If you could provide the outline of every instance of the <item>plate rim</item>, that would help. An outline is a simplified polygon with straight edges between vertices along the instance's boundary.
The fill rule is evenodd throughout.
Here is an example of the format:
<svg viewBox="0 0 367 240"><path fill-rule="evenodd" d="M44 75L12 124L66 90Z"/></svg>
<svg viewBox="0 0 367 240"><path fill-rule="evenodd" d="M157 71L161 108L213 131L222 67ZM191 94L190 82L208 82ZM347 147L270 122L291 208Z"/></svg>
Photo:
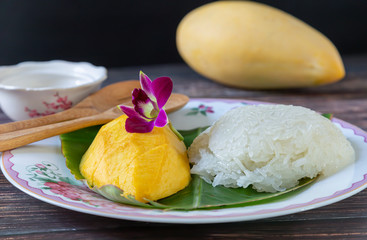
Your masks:
<svg viewBox="0 0 367 240"><path fill-rule="evenodd" d="M47 203L60 207L75 211L93 215L118 219L147 222L168 223L182 223L186 224L209 223L220 223L256 220L287 215L310 210L332 204L347 198L358 193L367 187L367 173L363 174L362 179L355 181L349 186L330 195L320 198L316 198L310 201L297 204L291 204L283 207L272 209L256 210L247 214L241 213L236 214L230 213L231 216L205 215L202 217L167 215L167 213L174 213L177 211L163 211L165 214L141 216L132 215L132 216L126 214L106 212L101 209L96 208L92 210L88 207L82 204L77 204L73 202L66 203L66 201L59 197L49 195L40 189L30 186L27 181L20 178L17 178L25 182L28 187L36 189L42 193L42 195L27 188L12 178L7 168L19 174L19 173L12 169L12 166L5 166L5 160L15 165L9 160L14 156L12 153L13 149L2 153L2 160L0 166L1 170L8 181L17 188L30 196ZM244 102L254 104L279 104L269 102L257 101L242 99L208 98L192 98L189 102L214 102L237 103ZM360 128L343 120L337 118L333 118L333 122L339 123L342 128L352 129L354 135L359 136L363 138L363 142L367 143L367 133ZM195 210L190 212L213 212L213 210ZM55 200L49 197L59 198L62 202ZM135 208L137 207L123 205L129 208ZM143 211L152 211L152 209L143 209ZM238 209L244 208L240 206Z"/></svg>

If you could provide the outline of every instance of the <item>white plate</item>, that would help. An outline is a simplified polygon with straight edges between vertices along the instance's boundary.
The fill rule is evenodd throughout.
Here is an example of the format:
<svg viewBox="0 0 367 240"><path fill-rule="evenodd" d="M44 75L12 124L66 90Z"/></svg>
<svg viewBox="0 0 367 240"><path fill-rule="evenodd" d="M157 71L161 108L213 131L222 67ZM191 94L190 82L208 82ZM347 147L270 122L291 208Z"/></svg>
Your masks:
<svg viewBox="0 0 367 240"><path fill-rule="evenodd" d="M334 175L324 179L320 179L304 191L288 199L273 203L236 208L190 211L166 211L154 209L147 209L114 203L92 192L75 179L65 165L65 160L61 152L59 137L54 137L13 150L4 152L2 156L1 169L6 178L15 186L24 192L42 201L65 208L85 213L113 218L152 222L177 223L216 223L252 220L272 217L295 213L320 207L342 200L355 194L367 187L367 133L357 127L338 119L333 119L334 123L340 128L352 144L356 152L356 162ZM232 108L245 104L259 104L259 102L252 102L244 100L204 99L193 99L183 109L170 115L171 120L177 129L186 130L211 124L222 114Z"/></svg>

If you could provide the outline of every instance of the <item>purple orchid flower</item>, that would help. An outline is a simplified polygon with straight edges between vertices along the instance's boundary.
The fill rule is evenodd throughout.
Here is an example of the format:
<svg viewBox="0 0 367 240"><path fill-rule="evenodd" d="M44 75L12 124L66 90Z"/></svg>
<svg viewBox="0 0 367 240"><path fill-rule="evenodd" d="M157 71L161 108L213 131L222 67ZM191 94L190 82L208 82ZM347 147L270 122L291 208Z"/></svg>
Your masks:
<svg viewBox="0 0 367 240"><path fill-rule="evenodd" d="M126 131L132 133L144 133L151 132L155 126L162 127L169 123L167 115L163 107L168 100L172 92L173 86L172 80L168 77L160 77L152 81L140 70L140 82L142 89L134 89L132 93L132 102L135 107L130 107L119 105L120 109L128 116L125 126Z"/></svg>

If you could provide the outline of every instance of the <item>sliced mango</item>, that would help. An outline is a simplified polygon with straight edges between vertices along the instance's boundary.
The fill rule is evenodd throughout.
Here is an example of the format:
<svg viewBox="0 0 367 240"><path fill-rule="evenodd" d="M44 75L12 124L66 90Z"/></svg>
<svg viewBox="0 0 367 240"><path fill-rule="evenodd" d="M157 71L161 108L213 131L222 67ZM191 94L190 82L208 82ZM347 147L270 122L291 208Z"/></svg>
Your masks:
<svg viewBox="0 0 367 240"><path fill-rule="evenodd" d="M80 171L90 186L95 186L100 187L104 185L111 184L116 186L124 191L124 196L132 195L137 200L143 202L150 200L154 201L169 196L186 187L190 180L190 168L184 143L178 139L168 126L161 128L154 128L152 132L148 133L127 133L125 129L126 114L101 127L93 142L83 157L80 164Z"/></svg>

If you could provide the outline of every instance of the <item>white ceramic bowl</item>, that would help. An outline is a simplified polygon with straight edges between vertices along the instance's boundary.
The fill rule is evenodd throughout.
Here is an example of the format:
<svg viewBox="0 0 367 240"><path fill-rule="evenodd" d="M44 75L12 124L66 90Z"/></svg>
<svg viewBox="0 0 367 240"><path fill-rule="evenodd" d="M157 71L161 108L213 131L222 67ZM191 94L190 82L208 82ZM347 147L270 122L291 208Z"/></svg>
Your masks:
<svg viewBox="0 0 367 240"><path fill-rule="evenodd" d="M65 110L71 107L86 97L100 88L102 83L107 77L107 70L103 67L98 67L86 62L70 62L59 60L42 62L25 62L10 66L4 66L0 67L0 106L2 110L7 116L13 120L18 121L51 114Z"/></svg>

